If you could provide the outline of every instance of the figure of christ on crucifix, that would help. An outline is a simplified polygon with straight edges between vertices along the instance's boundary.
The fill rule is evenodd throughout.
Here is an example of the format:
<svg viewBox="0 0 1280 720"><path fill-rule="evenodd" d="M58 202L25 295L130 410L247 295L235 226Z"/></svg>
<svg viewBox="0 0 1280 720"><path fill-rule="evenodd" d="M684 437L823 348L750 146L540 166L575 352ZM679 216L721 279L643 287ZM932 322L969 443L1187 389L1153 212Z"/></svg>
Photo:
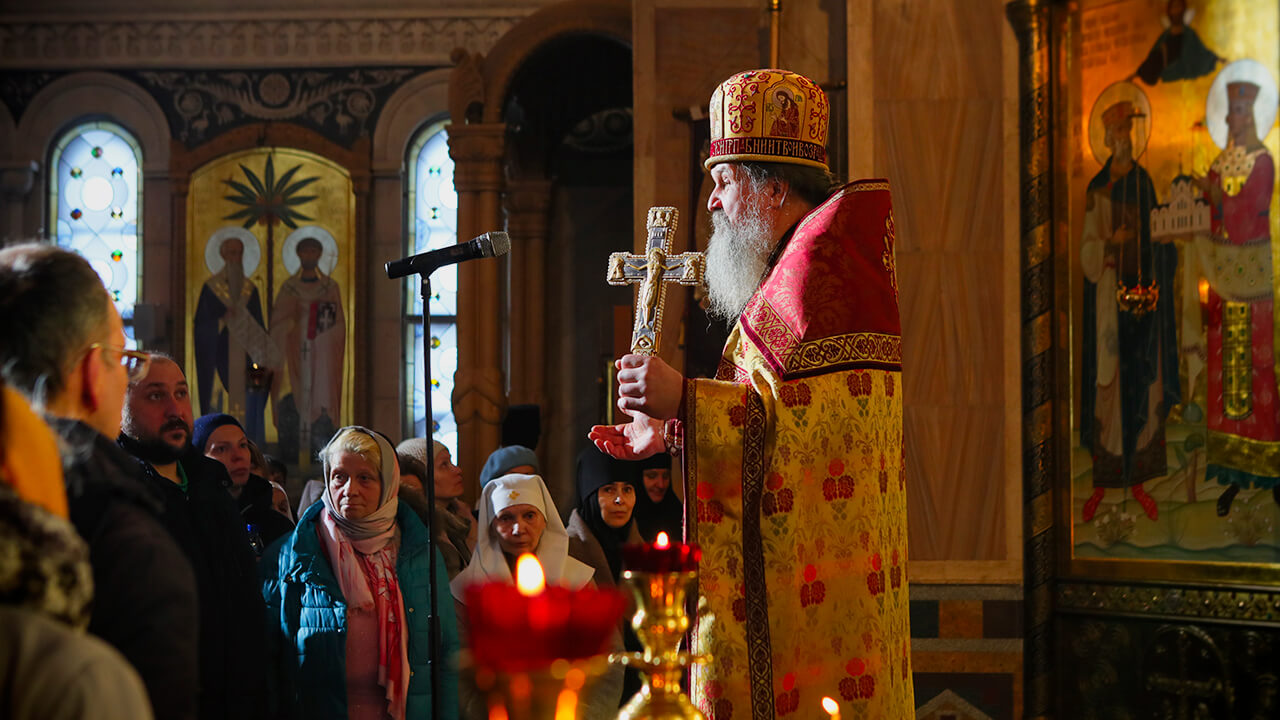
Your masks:
<svg viewBox="0 0 1280 720"><path fill-rule="evenodd" d="M703 253L689 252L669 256L678 220L678 210L673 207L652 207L648 212L646 252L644 256L620 252L611 254L607 279L610 284L621 285L640 283L632 337L632 354L657 355L661 330L662 311L665 304L665 283L674 282L684 285L697 285L703 282L705 257Z"/></svg>

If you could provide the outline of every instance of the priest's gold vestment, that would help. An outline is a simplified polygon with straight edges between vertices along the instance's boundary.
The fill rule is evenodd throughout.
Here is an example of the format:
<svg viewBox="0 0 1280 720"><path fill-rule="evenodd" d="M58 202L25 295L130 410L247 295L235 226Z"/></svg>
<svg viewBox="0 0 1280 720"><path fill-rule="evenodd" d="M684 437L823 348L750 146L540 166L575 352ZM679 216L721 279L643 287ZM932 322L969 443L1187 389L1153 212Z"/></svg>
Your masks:
<svg viewBox="0 0 1280 720"><path fill-rule="evenodd" d="M687 380L683 417L688 539L704 548L698 591L700 599L693 637L694 651L712 653L714 661L692 672L692 695L707 718L825 717L820 702L827 695L839 702L843 718L907 718L914 715L908 622L906 496L903 459L901 353L892 215L888 183L875 179L848 184L806 216L786 238L763 283L732 330L716 378Z"/></svg>

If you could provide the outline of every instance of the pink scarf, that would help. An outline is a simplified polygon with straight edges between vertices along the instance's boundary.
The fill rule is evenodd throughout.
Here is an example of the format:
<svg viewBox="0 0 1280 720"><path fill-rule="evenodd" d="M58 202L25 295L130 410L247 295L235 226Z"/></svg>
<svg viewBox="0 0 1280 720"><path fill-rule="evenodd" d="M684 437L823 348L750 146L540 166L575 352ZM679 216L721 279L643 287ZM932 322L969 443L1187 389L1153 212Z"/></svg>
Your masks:
<svg viewBox="0 0 1280 720"><path fill-rule="evenodd" d="M405 718L409 672L407 655L405 611L396 573L396 562L399 544L398 527L394 524L384 532L362 540L350 540L335 523L329 509L325 508L321 513L319 534L349 608L373 610L377 619L379 652L378 681L386 690L389 715L396 720Z"/></svg>

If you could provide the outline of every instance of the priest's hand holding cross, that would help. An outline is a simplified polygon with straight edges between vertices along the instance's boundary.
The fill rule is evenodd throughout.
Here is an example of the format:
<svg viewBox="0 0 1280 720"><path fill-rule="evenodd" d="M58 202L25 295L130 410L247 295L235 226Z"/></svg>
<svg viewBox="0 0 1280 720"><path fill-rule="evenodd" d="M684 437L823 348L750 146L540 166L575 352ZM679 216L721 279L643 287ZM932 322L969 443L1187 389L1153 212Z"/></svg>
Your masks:
<svg viewBox="0 0 1280 720"><path fill-rule="evenodd" d="M611 284L641 283L637 303L631 353L615 361L619 386L618 409L633 418L631 423L593 426L588 436L601 451L622 460L639 460L665 450L664 423L678 414L685 378L657 355L666 282L676 282L686 285L701 284L705 260L701 253L669 254L677 220L675 208L651 208L648 217L648 242L645 256L615 253L611 257L607 278Z"/></svg>

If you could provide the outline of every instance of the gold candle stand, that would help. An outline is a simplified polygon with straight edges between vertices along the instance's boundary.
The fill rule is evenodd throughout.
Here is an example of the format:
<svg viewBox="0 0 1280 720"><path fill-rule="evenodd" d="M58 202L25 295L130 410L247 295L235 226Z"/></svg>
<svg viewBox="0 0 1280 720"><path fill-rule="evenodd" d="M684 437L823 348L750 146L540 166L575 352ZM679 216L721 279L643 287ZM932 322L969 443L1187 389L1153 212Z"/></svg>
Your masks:
<svg viewBox="0 0 1280 720"><path fill-rule="evenodd" d="M690 619L686 611L686 599L690 587L697 576L696 572L651 573L626 570L621 574L625 584L635 597L637 609L631 625L645 648L644 652L616 653L610 656L611 662L638 668L644 677L644 687L619 711L618 720L705 720L705 716L695 707L681 688L680 682L683 672L692 665L709 662L711 657L679 651L679 643L690 628Z"/></svg>
<svg viewBox="0 0 1280 720"><path fill-rule="evenodd" d="M602 655L582 660L571 661L563 659L555 660L549 668L522 672L496 671L482 667L474 669L476 687L486 696L488 720L578 720L582 706L582 698L598 678L607 671L609 660Z"/></svg>

